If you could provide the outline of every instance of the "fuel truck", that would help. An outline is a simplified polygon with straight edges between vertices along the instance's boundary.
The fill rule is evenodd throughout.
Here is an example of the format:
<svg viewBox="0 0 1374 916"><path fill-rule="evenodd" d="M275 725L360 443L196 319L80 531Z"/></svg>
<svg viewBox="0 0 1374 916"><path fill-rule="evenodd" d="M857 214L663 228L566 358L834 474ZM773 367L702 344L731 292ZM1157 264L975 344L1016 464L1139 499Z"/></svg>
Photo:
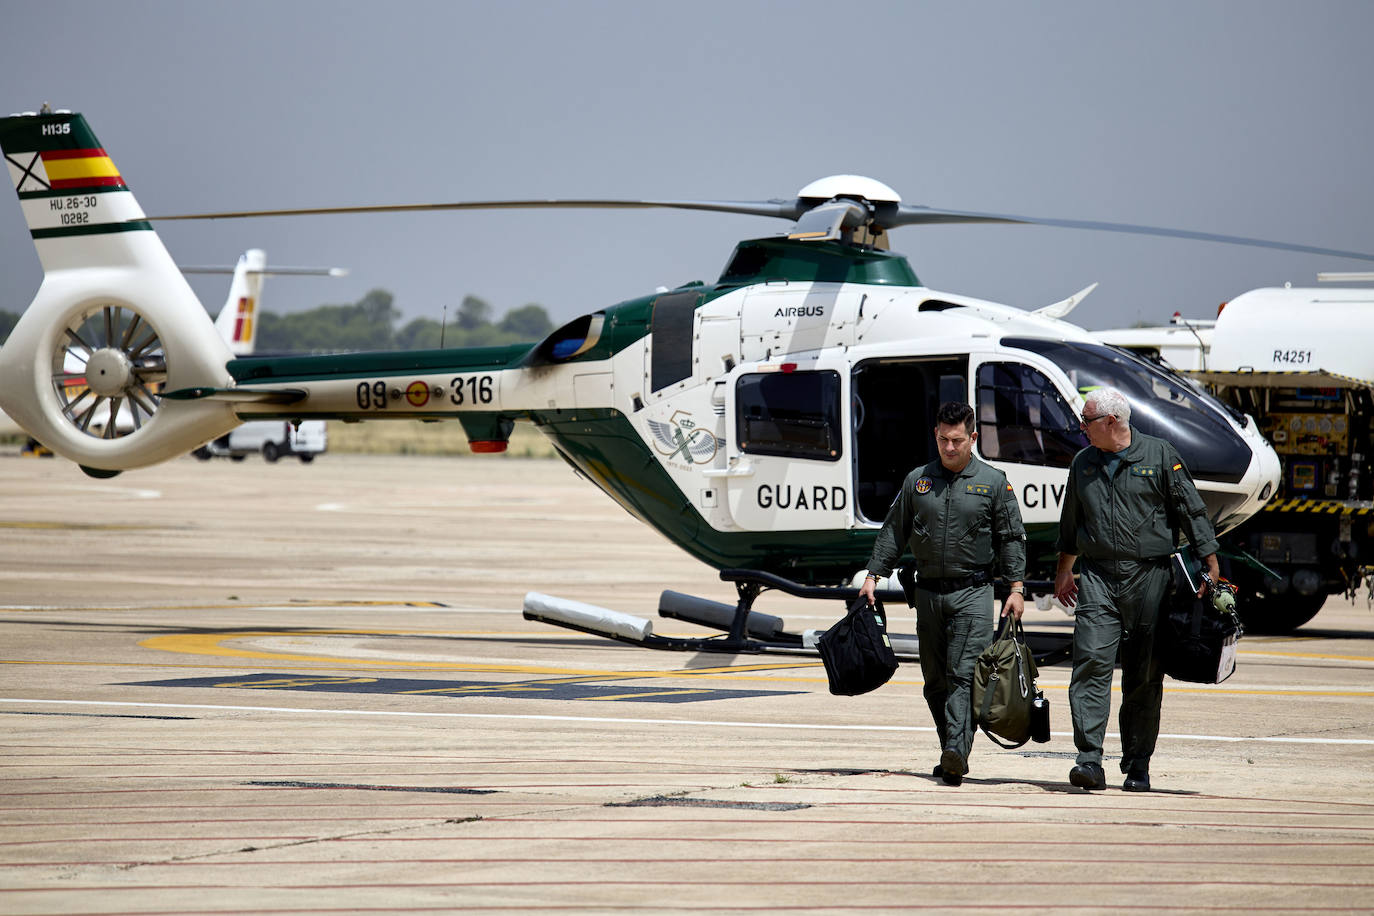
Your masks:
<svg viewBox="0 0 1374 916"><path fill-rule="evenodd" d="M1313 618L1330 596L1342 595L1353 601L1363 586L1367 602L1374 575L1374 291L1349 284L1374 281L1374 273L1320 274L1317 280L1344 284L1337 287L1255 289L1222 305L1215 320L1190 320L1176 315L1169 326L1092 332L1103 341L1151 358L1188 379L1258 428L1272 444L1283 466L1280 484L1262 510L1221 538L1223 574L1237 586L1237 607L1248 630L1272 633L1290 632Z"/></svg>

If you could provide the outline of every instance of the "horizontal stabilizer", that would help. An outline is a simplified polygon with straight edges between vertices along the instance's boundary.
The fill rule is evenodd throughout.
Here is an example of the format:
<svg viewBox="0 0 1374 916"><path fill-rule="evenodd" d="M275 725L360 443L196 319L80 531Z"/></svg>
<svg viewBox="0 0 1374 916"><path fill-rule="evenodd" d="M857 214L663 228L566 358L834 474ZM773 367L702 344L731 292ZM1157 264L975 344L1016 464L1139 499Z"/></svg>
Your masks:
<svg viewBox="0 0 1374 916"><path fill-rule="evenodd" d="M212 387L194 387L162 392L161 397L165 399L188 401L204 400L249 403L293 404L307 398L308 391L301 389L216 388Z"/></svg>
<svg viewBox="0 0 1374 916"><path fill-rule="evenodd" d="M307 267L275 266L269 269L251 269L245 272L251 275L267 277L302 276L346 277L349 273L348 268L330 267ZM232 275L236 268L224 266L206 266L200 265L186 266L178 265L183 274L219 275Z"/></svg>
<svg viewBox="0 0 1374 916"><path fill-rule="evenodd" d="M1034 310L1032 314L1039 316L1058 319L1063 318L1067 315L1088 295L1097 287L1099 283L1095 282L1073 295L1059 302Z"/></svg>

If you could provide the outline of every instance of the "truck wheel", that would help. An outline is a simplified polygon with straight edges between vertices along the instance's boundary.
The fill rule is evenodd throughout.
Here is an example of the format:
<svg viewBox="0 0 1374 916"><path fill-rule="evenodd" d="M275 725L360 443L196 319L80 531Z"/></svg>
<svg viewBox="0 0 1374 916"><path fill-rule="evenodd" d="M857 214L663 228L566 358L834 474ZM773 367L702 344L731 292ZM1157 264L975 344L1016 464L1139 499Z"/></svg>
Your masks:
<svg viewBox="0 0 1374 916"><path fill-rule="evenodd" d="M199 460L204 461L210 460L212 456L208 449L204 445L193 450L191 454Z"/></svg>
<svg viewBox="0 0 1374 916"><path fill-rule="evenodd" d="M246 456L242 454L234 454L229 456L231 461L238 462L242 462Z"/></svg>
<svg viewBox="0 0 1374 916"><path fill-rule="evenodd" d="M315 457L313 453L303 453L298 455L300 461L307 464L313 461Z"/></svg>
<svg viewBox="0 0 1374 916"><path fill-rule="evenodd" d="M262 451L265 461L272 463L276 462L280 456L278 446L274 443L269 441L263 444Z"/></svg>
<svg viewBox="0 0 1374 916"><path fill-rule="evenodd" d="M1247 632L1270 634L1284 634L1289 633L1311 620L1321 609L1328 596L1324 594L1307 596L1292 592L1279 595L1261 595L1252 593L1237 602L1237 609Z"/></svg>

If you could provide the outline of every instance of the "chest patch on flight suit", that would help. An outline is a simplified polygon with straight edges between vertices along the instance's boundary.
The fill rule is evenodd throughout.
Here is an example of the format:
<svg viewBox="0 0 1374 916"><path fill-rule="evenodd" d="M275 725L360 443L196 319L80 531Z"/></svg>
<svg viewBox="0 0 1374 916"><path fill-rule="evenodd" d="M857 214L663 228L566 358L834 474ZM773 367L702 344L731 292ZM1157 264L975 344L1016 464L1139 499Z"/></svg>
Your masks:
<svg viewBox="0 0 1374 916"><path fill-rule="evenodd" d="M966 492L972 494L987 496L992 495L992 487L986 484L981 484L971 483L966 485Z"/></svg>
<svg viewBox="0 0 1374 916"><path fill-rule="evenodd" d="M926 494L931 490L933 482L931 478L923 476L915 482L915 489L918 494Z"/></svg>
<svg viewBox="0 0 1374 916"><path fill-rule="evenodd" d="M1158 476L1159 470L1156 466L1152 466L1131 465L1131 474L1135 476L1146 477L1153 477Z"/></svg>

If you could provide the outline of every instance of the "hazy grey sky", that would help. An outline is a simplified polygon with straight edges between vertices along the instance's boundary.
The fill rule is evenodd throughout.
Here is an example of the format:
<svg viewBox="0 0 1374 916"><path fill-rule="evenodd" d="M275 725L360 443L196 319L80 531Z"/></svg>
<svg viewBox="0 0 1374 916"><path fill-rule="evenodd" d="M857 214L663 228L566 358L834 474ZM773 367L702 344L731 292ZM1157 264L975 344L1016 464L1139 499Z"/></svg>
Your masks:
<svg viewBox="0 0 1374 916"><path fill-rule="evenodd" d="M44 101L83 112L148 214L234 209L535 197L760 199L791 196L813 178L849 171L889 183L910 204L1158 225L1374 252L1374 52L1374 2L865 2L404 2L5 2L0 47L0 108L32 111ZM774 234L786 224L753 217L651 211L324 217L162 225L159 234L181 264L232 263L245 247L264 247L272 264L342 264L353 271L345 280L270 280L263 305L276 311L355 300L373 286L390 289L405 316L433 315L472 292L501 311L533 301L559 320L690 279L714 280L737 239ZM1029 227L910 227L893 234L926 285L1028 307L1044 306L1098 280L1102 285L1074 315L1091 328L1214 313L1217 304L1257 285L1314 283L1316 271L1374 269L1366 263L1213 244ZM0 309L22 311L42 277L14 195L0 206ZM226 278L194 281L211 312L224 300Z"/></svg>

